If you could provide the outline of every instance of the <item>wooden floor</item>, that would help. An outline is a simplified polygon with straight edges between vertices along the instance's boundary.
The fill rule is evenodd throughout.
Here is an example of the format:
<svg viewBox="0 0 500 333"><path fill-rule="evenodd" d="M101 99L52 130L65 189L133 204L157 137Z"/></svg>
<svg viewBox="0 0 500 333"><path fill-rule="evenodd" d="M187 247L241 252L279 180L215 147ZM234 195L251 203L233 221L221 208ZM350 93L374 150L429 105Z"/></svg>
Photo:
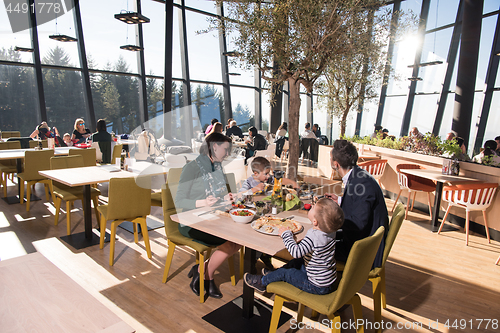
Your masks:
<svg viewBox="0 0 500 333"><path fill-rule="evenodd" d="M133 244L133 235L119 227L114 266L108 266L109 244L101 251L97 245L80 251L75 250L58 238L66 234L65 214L61 214L59 226L54 226L54 208L52 203L46 203L42 186L37 186L36 191L43 199L32 203L31 212L26 212L24 205L9 205L0 199L0 258L4 260L37 251L41 253L127 323L139 332L221 332L206 323L201 317L241 294L243 281L239 280L236 286L231 286L227 264L222 265L215 279L225 297L221 300L210 298L202 305L188 287L187 273L196 260L190 250L178 248L175 253L168 282L162 285L161 281L167 252L165 232L163 228L149 232L153 256L151 260L147 259L144 243ZM469 247L465 247L463 230L450 228L439 236L429 231L428 216L415 211L409 214L408 220L404 222L387 264L387 309L382 312L386 327L393 326L384 332L474 332L499 332L500 267L494 264L500 253L500 245L497 241L488 244L484 237L472 235ZM367 283L361 291L364 319L373 322L371 284ZM83 231L83 217L81 207L78 201L72 214L73 232ZM307 321L315 330L303 329L299 332L326 331L326 327L320 327L317 322ZM348 309L342 313L344 320L352 319L352 312ZM162 218L161 209L154 207L152 212L155 217ZM9 194L14 195L18 187L10 183ZM272 295L259 296L272 304ZM100 187L104 195L108 192L106 185ZM288 331L289 325L285 324L279 331ZM297 308L295 304L285 304L291 309ZM393 201L387 200L388 208L392 208ZM486 328L489 319L497 320ZM366 332L375 331L368 326ZM460 324L467 326L460 331ZM302 170L311 174L314 170ZM449 327L443 325L448 321Z"/></svg>

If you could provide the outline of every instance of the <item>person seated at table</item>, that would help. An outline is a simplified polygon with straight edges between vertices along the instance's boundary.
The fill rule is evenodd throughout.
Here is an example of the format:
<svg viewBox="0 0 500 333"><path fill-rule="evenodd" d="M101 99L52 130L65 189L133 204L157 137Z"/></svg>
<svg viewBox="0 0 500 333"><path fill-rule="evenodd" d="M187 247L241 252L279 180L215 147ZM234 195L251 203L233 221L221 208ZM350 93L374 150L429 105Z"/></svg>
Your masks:
<svg viewBox="0 0 500 333"><path fill-rule="evenodd" d="M30 136L32 139L37 138L40 140L46 140L49 138L54 138L55 140L55 146L62 146L62 147L66 146L63 139L60 136L58 131L56 127L52 127L52 129L48 126L47 122L43 121L40 125L38 125L36 129L32 132Z"/></svg>
<svg viewBox="0 0 500 333"><path fill-rule="evenodd" d="M417 127L413 127L410 131L409 136L410 138L417 139L423 139L424 135L421 133L419 131Z"/></svg>
<svg viewBox="0 0 500 333"><path fill-rule="evenodd" d="M211 120L211 124L206 128L205 133L207 135L211 132L214 125L214 124L219 122L218 119L214 118Z"/></svg>
<svg viewBox="0 0 500 333"><path fill-rule="evenodd" d="M459 146L461 151L460 154L451 154L447 152L443 154L443 157L455 159L457 159L461 161L471 161L470 157L467 155L466 151L466 147L464 143L465 142L463 138L459 137L453 137L450 141L454 140L458 145Z"/></svg>
<svg viewBox="0 0 500 333"><path fill-rule="evenodd" d="M233 118L229 118L227 121L227 123L225 127L226 132L229 128L233 127L232 126L231 123L233 123L231 122L235 120ZM226 133L226 135L230 137L230 135L227 135Z"/></svg>
<svg viewBox="0 0 500 333"><path fill-rule="evenodd" d="M74 143L85 143L86 139L91 136L91 131L87 128L85 128L85 123L83 119L81 118L77 118L74 125L74 130L71 138Z"/></svg>
<svg viewBox="0 0 500 333"><path fill-rule="evenodd" d="M312 138L317 139L316 135L310 130L311 126L309 122L308 121L305 125L305 129L300 135L302 140L303 139Z"/></svg>
<svg viewBox="0 0 500 333"><path fill-rule="evenodd" d="M226 131L226 136L230 137L231 138L233 136L237 137L242 138L244 137L241 128L240 129L237 125L237 122L233 120L232 120L230 124L230 126Z"/></svg>
<svg viewBox="0 0 500 333"><path fill-rule="evenodd" d="M286 136L287 132L287 122L283 122L279 127L276 133L275 138L276 147L275 150L275 155L279 158L281 158L281 156L286 139L287 140Z"/></svg>
<svg viewBox="0 0 500 333"><path fill-rule="evenodd" d="M227 180L221 164L231 151L232 140L221 133L214 133L207 137L200 148L200 155L194 160L184 166L180 178L179 185L175 199L176 209L190 210L201 207L207 207L212 206L221 200L232 200L233 196L228 191ZM241 246L226 240L184 225L179 224L179 230L182 235L194 239L200 243L211 246L218 246L218 248L204 264L205 268L205 289L210 297L221 298L222 294L214 282L214 274L216 269L230 256L237 252ZM192 280L190 284L191 290L199 296L199 269L198 264L192 267L188 275Z"/></svg>
<svg viewBox="0 0 500 333"><path fill-rule="evenodd" d="M255 151L260 150L266 150L267 146L267 142L265 138L260 134L259 134L257 129L253 126L249 128L249 137L245 142L247 145L245 153L245 165L246 163L248 158L252 157L255 153Z"/></svg>
<svg viewBox="0 0 500 333"><path fill-rule="evenodd" d="M254 194L259 191L264 191L266 184L274 185L274 177L270 173L272 169L270 161L263 157L257 156L259 157L254 158L250 166L253 173L248 179L246 179L239 191L240 192L251 190ZM282 178L282 185L292 185L296 189L298 188L298 184L293 180L286 178Z"/></svg>
<svg viewBox="0 0 500 333"><path fill-rule="evenodd" d="M261 275L247 273L243 276L245 284L261 292L265 292L268 284L279 281L284 281L307 293L323 295L335 291L338 285L337 278L335 254L336 242L336 231L342 227L344 220L344 213L337 203L327 198L322 198L308 211L308 217L313 226L301 241L297 244L291 231L283 227L279 228L279 233L283 240L285 246L294 259L278 269L273 271L264 268Z"/></svg>
<svg viewBox="0 0 500 333"><path fill-rule="evenodd" d="M338 203L343 210L345 219L341 235L337 234L338 241L336 252L336 259L340 261L345 262L354 243L358 240L363 239L374 234L380 226L384 226L387 232L389 223L387 209L383 193L377 181L365 170L357 166L358 154L356 147L347 140L336 140L333 145L330 155L331 166L334 171L338 172L341 177L345 188L342 197L330 193L324 194ZM382 260L385 243L386 233L385 233L375 258L373 267L380 267Z"/></svg>
<svg viewBox="0 0 500 333"><path fill-rule="evenodd" d="M484 164L493 165L500 165L500 156L497 156L495 152L496 146L497 148L497 143L493 140L487 140L484 144L484 150L477 155L476 154L473 158L473 162Z"/></svg>
<svg viewBox="0 0 500 333"><path fill-rule="evenodd" d="M111 148L111 144L105 144L113 141L111 134L107 132L106 121L103 119L99 119L96 124L96 128L97 132L92 134L90 138L91 142L97 142L101 151L102 155L102 163L111 163L111 156L112 152Z"/></svg>
<svg viewBox="0 0 500 333"><path fill-rule="evenodd" d="M205 138L205 139L210 135L213 133L218 133L222 134L223 130L223 126L220 122L216 122L213 126L210 132L209 132Z"/></svg>
<svg viewBox="0 0 500 333"><path fill-rule="evenodd" d="M372 139L378 138L380 137L381 139L381 135L378 135L382 133L383 127L380 125L375 125L374 131L371 136Z"/></svg>
<svg viewBox="0 0 500 333"><path fill-rule="evenodd" d="M456 136L454 132L448 132L445 138L445 141L449 141L453 140Z"/></svg>
<svg viewBox="0 0 500 333"><path fill-rule="evenodd" d="M69 147L73 146L73 141L72 143L71 137L69 133L65 133L63 136L63 140L65 144Z"/></svg>
<svg viewBox="0 0 500 333"><path fill-rule="evenodd" d="M495 137L495 142L497 143L496 154L500 156L500 136L496 136L498 137Z"/></svg>

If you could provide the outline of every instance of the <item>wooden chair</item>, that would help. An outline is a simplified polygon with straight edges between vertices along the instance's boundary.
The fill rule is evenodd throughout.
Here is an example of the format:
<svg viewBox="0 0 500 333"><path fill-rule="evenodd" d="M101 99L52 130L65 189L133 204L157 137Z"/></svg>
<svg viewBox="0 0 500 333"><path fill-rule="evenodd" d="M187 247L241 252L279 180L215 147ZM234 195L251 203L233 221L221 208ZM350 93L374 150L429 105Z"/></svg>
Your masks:
<svg viewBox="0 0 500 333"><path fill-rule="evenodd" d="M412 175L406 174L400 170L407 169L426 169L416 164L398 164L396 168L398 177L398 181L400 188L400 190L393 206L392 211L393 211L403 190L408 190L408 196L405 215L405 219L407 219L408 211L410 204L411 195L413 192L413 199L411 209L413 212L413 206L415 201L416 193L419 192L426 192L428 197L428 201L430 217L432 221L432 207L431 202L430 193L435 191L436 186L434 182L430 180L420 177Z"/></svg>
<svg viewBox="0 0 500 333"><path fill-rule="evenodd" d="M24 171L17 176L22 182L20 189L20 203L24 204L24 182L27 182L27 188L26 195L27 199L26 206L26 211L30 211L31 187L38 183L43 183L45 188L46 200L49 201L49 188L51 193L53 192L51 187L52 185L51 181L45 177L40 175L37 171L50 169L50 160L54 155L54 150L37 150L33 151L25 151L24 167Z"/></svg>
<svg viewBox="0 0 500 333"><path fill-rule="evenodd" d="M4 139L12 137L20 137L20 131L1 131L1 138Z"/></svg>
<svg viewBox="0 0 500 333"><path fill-rule="evenodd" d="M29 141L29 148L35 148L39 146L39 140L31 140L33 141ZM42 140L42 148L48 148L48 144L47 140Z"/></svg>
<svg viewBox="0 0 500 333"><path fill-rule="evenodd" d="M368 278L372 284L374 307L374 321L381 323L382 318L381 313L381 308L386 308L386 296L385 273L385 264L387 260L398 233L404 220L404 207L401 203L397 205L390 222L388 232L386 238L382 261L382 265L371 270L368 276ZM381 332L381 324L380 327L376 332Z"/></svg>
<svg viewBox="0 0 500 333"><path fill-rule="evenodd" d="M357 163L359 167L364 169L368 172L378 181L380 187L381 185L380 178L383 176L387 162L387 160L371 160L373 161L368 161L360 163Z"/></svg>
<svg viewBox="0 0 500 333"><path fill-rule="evenodd" d="M117 144L115 145L114 146L112 152L111 160L111 164L115 164L116 158L121 158L121 153L123 148L123 144Z"/></svg>
<svg viewBox="0 0 500 333"><path fill-rule="evenodd" d="M15 158L10 160L4 160L0 161L0 177L4 192L4 197L7 197L7 181L9 174L13 180L13 174L17 173L17 162ZM19 141L11 141L9 142L0 142L0 150L13 149L21 149L21 145Z"/></svg>
<svg viewBox="0 0 500 333"><path fill-rule="evenodd" d="M267 292L276 294L273 309L269 333L276 332L284 300L300 302L297 315L297 322L302 322L304 310L305 305L311 308L315 311L326 315L331 321L333 330L340 332L340 317L336 312L345 304L352 304L354 315L354 321L362 320L362 314L361 299L357 293L363 286L368 278L376 254L384 233L384 227L381 227L371 236L355 242L351 250L344 269L343 274L338 286L337 290L329 294L321 295L310 294L299 289L285 282L276 282L270 283L267 287ZM357 332L363 332L363 326L362 324L357 327Z"/></svg>
<svg viewBox="0 0 500 333"><path fill-rule="evenodd" d="M498 186L498 183L471 183L467 184L459 184L451 186L445 186L443 189L443 200L448 202L448 207L437 234L439 234L442 229L450 210L452 206L463 208L466 210L466 222L465 226L466 236L466 246L469 242L469 219L470 211L482 211L488 243L490 243L490 238L488 224L487 225L486 209L490 206Z"/></svg>
<svg viewBox="0 0 500 333"><path fill-rule="evenodd" d="M75 200L83 200L83 186L71 187L52 180L52 188L53 190L52 195L55 206L56 213L55 218L55 225L58 226L59 214L62 200L66 201L67 234L67 235L71 235L71 208ZM52 157L50 160L50 165L52 170L56 169L60 169L82 167L84 166L83 156L79 155L70 156ZM91 197L93 201L97 221L99 221L99 216L97 211L98 201L98 197L100 193L99 189L91 188Z"/></svg>
<svg viewBox="0 0 500 333"><path fill-rule="evenodd" d="M148 188L144 188L137 185L134 177L128 178L111 178L109 185L109 200L107 205L100 205L97 209L101 215L100 232L100 249L103 249L105 237L106 222L111 219L110 252L109 265L113 267L114 261L114 256L116 232L117 226L125 221L129 221L133 223L134 239L135 243L138 243L138 237L137 224L141 225L141 232L143 236L148 257L152 258L148 233L146 218L150 213L151 190Z"/></svg>
<svg viewBox="0 0 500 333"><path fill-rule="evenodd" d="M162 282L166 284L176 245L177 246L187 246L196 251L196 263L204 263L206 258L210 256L211 250L216 247L208 246L200 243L191 238L186 237L181 234L178 228L178 223L173 221L170 216L178 213L177 212L174 201L182 171L182 168L173 168L169 170L167 177L167 182L161 193L162 197L162 203L165 229L168 243L168 252ZM231 255L228 260L232 286L236 285L236 281L234 271L234 262ZM205 299L204 286L204 279L200 278L200 303L204 303ZM200 277L204 276L204 265L199 265Z"/></svg>
<svg viewBox="0 0 500 333"><path fill-rule="evenodd" d="M96 149L94 148L87 148L85 149L70 149L69 152L69 156L80 155L82 156L84 161L84 165L82 166L96 166L96 160L97 162L96 155Z"/></svg>

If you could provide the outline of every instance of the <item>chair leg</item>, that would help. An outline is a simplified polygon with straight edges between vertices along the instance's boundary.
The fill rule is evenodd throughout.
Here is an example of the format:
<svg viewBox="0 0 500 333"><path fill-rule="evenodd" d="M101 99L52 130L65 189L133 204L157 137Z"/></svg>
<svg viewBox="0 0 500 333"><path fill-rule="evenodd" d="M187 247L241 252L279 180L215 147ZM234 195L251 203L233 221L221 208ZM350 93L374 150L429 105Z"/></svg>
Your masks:
<svg viewBox="0 0 500 333"><path fill-rule="evenodd" d="M109 265L112 266L113 266L114 262L114 258L115 244L116 233L117 225L119 224L118 220L116 220L111 223L110 246L110 250Z"/></svg>
<svg viewBox="0 0 500 333"><path fill-rule="evenodd" d="M275 296L275 297L273 309L270 326L269 331L269 333L275 333L277 330L280 316L284 300L284 298L283 298L278 295Z"/></svg>
<svg viewBox="0 0 500 333"><path fill-rule="evenodd" d="M91 200L93 201L94 208L93 206L95 214L97 223L99 224L99 213L97 209L98 205L98 201L97 197L95 197Z"/></svg>
<svg viewBox="0 0 500 333"><path fill-rule="evenodd" d="M304 312L305 308L304 304L300 303L298 304L297 317L297 323L302 322L303 320Z"/></svg>
<svg viewBox="0 0 500 333"><path fill-rule="evenodd" d="M469 240L469 223L470 213L468 209L466 209L466 222L465 226L466 236L466 246L468 246Z"/></svg>
<svg viewBox="0 0 500 333"><path fill-rule="evenodd" d="M44 183L44 187L46 198L47 203L50 199L49 198L49 187L50 187L49 183L45 182Z"/></svg>
<svg viewBox="0 0 500 333"><path fill-rule="evenodd" d="M2 176L3 183L4 197L7 197L7 174L5 173L3 173Z"/></svg>
<svg viewBox="0 0 500 333"><path fill-rule="evenodd" d="M417 194L416 190L413 194L413 198L412 202L411 211L413 211L415 201L416 197L416 192Z"/></svg>
<svg viewBox="0 0 500 333"><path fill-rule="evenodd" d="M144 241L148 257L150 260L152 257L152 253L151 251L149 238L147 226L146 217L142 218L140 218L141 231Z"/></svg>
<svg viewBox="0 0 500 333"><path fill-rule="evenodd" d="M32 186L35 184L28 182L27 181L26 194L26 210L29 211L30 207L31 192ZM24 200L24 192L22 196L20 196L20 202L23 202ZM24 188L24 180L21 187L22 188Z"/></svg>
<svg viewBox="0 0 500 333"><path fill-rule="evenodd" d="M444 217L438 230L438 234L440 234L441 231L448 215L450 210L452 206L453 205L449 204Z"/></svg>
<svg viewBox="0 0 500 333"><path fill-rule="evenodd" d="M381 279L380 277L377 277L369 279L372 283L373 296L374 308L374 322L379 323L381 323L382 318L381 313L381 302L382 304L381 295ZM377 333L381 332L380 325Z"/></svg>
<svg viewBox="0 0 500 333"><path fill-rule="evenodd" d="M104 216L105 215L101 215L100 224L100 249L103 249L105 240L106 226L106 220Z"/></svg>
<svg viewBox="0 0 500 333"><path fill-rule="evenodd" d="M71 201L67 201L66 204L66 209L67 227L67 235L69 236L71 233L71 206L72 202Z"/></svg>
<svg viewBox="0 0 500 333"><path fill-rule="evenodd" d="M495 264L498 265L500 262L500 255Z"/></svg>
<svg viewBox="0 0 500 333"><path fill-rule="evenodd" d="M200 253L199 256L199 277L200 289L199 287L200 293L200 303L204 303L205 299L204 284L205 264L204 266L205 259L203 253Z"/></svg>
<svg viewBox="0 0 500 333"><path fill-rule="evenodd" d="M433 218L432 211L432 207L431 203L430 192L427 192L428 199L429 211L431 222Z"/></svg>
<svg viewBox="0 0 500 333"><path fill-rule="evenodd" d="M408 212L410 204L411 193L412 192L408 191L407 203L405 213L405 221L407 218Z"/></svg>
<svg viewBox="0 0 500 333"><path fill-rule="evenodd" d="M398 200L402 192L401 188L394 203L393 207L391 211L391 213L394 211L396 204L397 206Z"/></svg>
<svg viewBox="0 0 500 333"><path fill-rule="evenodd" d="M24 182L22 179L22 183L20 187L19 200L21 205L24 204Z"/></svg>
<svg viewBox="0 0 500 333"><path fill-rule="evenodd" d="M361 299L360 298L358 294L355 294L348 303L352 304L352 305L354 317L354 320L356 323L361 322L361 324L360 325L356 325L356 329L357 333L362 333L364 332L364 328L362 318L363 318L362 313Z"/></svg>
<svg viewBox="0 0 500 333"><path fill-rule="evenodd" d="M137 225L136 223L132 223L133 227L134 239L134 241L137 245L138 241L138 232Z"/></svg>
<svg viewBox="0 0 500 333"><path fill-rule="evenodd" d="M487 217L484 209L482 212L484 220L485 225L485 229L487 237L488 243L490 243L489 227L488 226L487 221Z"/></svg>
<svg viewBox="0 0 500 333"><path fill-rule="evenodd" d="M381 281L380 284L381 298L382 308L385 309L387 308L386 299L386 290L385 271L385 267L382 267L382 269L380 272L380 277Z"/></svg>
<svg viewBox="0 0 500 333"><path fill-rule="evenodd" d="M234 287L236 284L235 274L234 265L234 258L232 255L227 258L227 262L228 261L230 275L231 283Z"/></svg>
<svg viewBox="0 0 500 333"><path fill-rule="evenodd" d="M239 251L240 257L240 279L243 279L244 271L244 258L245 248L246 247L242 246Z"/></svg>
<svg viewBox="0 0 500 333"><path fill-rule="evenodd" d="M173 257L175 249L175 244L169 240L167 240L168 248L167 258L166 260L163 277L162 279L162 283L166 283L167 281L168 276L170 267Z"/></svg>
<svg viewBox="0 0 500 333"><path fill-rule="evenodd" d="M55 226L59 225L58 224L59 215L60 211L60 207L62 202L62 199L59 197L55 197L54 195L55 201L54 200L55 206Z"/></svg>

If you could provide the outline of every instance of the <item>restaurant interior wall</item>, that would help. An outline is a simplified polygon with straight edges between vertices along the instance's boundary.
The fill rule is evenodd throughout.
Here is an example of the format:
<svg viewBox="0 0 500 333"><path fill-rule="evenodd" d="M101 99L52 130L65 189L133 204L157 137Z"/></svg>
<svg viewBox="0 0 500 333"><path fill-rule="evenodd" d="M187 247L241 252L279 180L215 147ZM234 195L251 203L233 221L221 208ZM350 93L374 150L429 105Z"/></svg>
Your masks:
<svg viewBox="0 0 500 333"><path fill-rule="evenodd" d="M114 19L113 15L125 8L117 7L115 2L80 1L85 44L89 67L102 73L91 73L92 91L95 98L97 82L104 76L113 76L109 72L129 72L128 82L136 80L134 74L139 72L136 52L120 50L119 46L128 41L135 41L136 29ZM411 126L419 126L423 132L430 130L432 121L422 121L435 118L436 107L435 102L440 93L440 85L444 76L451 32L458 8L458 0L431 0L423 49L423 61L442 60L443 64L421 68L420 74L423 80L417 84L417 97L413 107ZM200 84L222 83L221 62L217 32L202 34L196 33L208 27L208 19L217 13L214 2L197 0L185 1L189 73L197 82L191 86L191 96ZM144 25L145 71L158 84L164 72L164 4L150 0L142 0L142 12L153 20ZM482 29L474 110L470 142L474 142L476 120L481 106L487 66L499 10L499 0L484 0L484 16ZM26 125L20 126L10 117L2 117L2 129L16 127L21 130L23 136L29 135L32 130L40 121L41 110L33 104L33 96L38 90L32 87L37 82L30 79L21 82L20 95L30 96L26 99L9 96L9 89L0 88L0 110L14 110L14 114L31 114ZM0 47L0 68L19 68L28 69L33 65L32 55L18 52L7 52L17 46L30 47L28 30L13 34L10 29L6 11L0 11L0 27L4 32ZM62 43L47 39L48 35L55 32L56 24L53 20L38 27L44 82L53 70L49 68L51 52L60 51L60 65L80 69L76 43ZM391 134L399 133L409 85L407 80L395 82L391 79L382 119L382 126L388 128ZM231 63L231 71L242 71L242 76L230 76L231 101L239 101L232 105L233 113L238 105L253 112L256 108L255 97L239 86L254 87L253 70L240 68ZM180 57L179 20L178 13L182 5L182 1L174 1L174 11L172 64L173 78L183 80ZM81 72L74 71L73 94L74 100L66 99L70 118L86 115L80 108L83 92ZM393 61L394 68L402 70L403 77L412 71L407 67L415 51L406 49L407 40L399 40L396 46ZM456 76L454 75L451 83L440 133L447 133L451 128L451 118ZM368 104L364 108L360 135L369 135L373 131L374 107ZM69 11L57 19L57 31L74 36L73 12ZM496 103L492 104L484 138L491 139L499 134L496 130L498 123ZM422 0L408 0L400 2L402 11L412 10L418 16L422 4ZM73 130L62 116L55 114L49 121L62 132ZM2 70L1 82L19 82L20 70ZM44 88L50 114L54 108L50 90L54 87L47 83ZM126 112L130 112L129 122L137 122L138 106L134 101ZM266 97L261 99L263 125L269 118L269 109ZM356 113L348 119L347 135L354 135ZM313 113L328 111L313 98ZM133 95L132 100L139 100L139 92L132 83L128 94ZM96 120L105 115L94 98ZM338 121L333 120L333 137L338 137ZM327 121L317 117L320 128L327 129ZM114 98L105 101L112 106L116 104ZM305 123L302 105L300 123ZM232 45L229 37L227 50L231 50ZM500 88L498 76L495 88ZM494 92L494 101L498 100L497 92ZM94 11L98 2L100 10ZM127 77L121 73L115 77ZM147 105L153 105L149 97ZM283 103L285 114L287 103Z"/></svg>

